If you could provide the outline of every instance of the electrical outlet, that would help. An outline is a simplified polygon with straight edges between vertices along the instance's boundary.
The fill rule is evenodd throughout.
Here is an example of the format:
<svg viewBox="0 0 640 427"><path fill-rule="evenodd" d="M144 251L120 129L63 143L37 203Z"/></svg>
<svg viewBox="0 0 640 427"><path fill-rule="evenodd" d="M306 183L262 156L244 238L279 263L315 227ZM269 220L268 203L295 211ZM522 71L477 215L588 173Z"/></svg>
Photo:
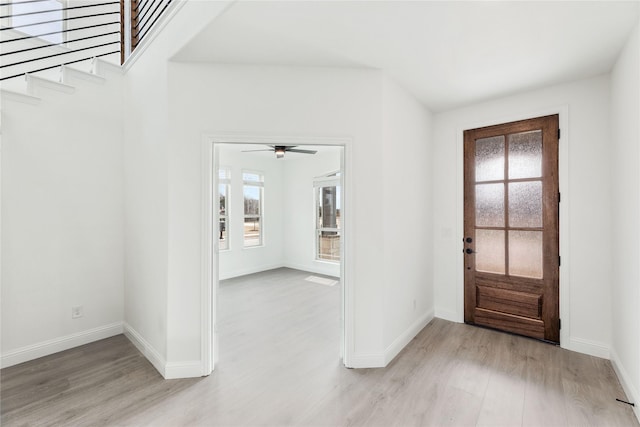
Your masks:
<svg viewBox="0 0 640 427"><path fill-rule="evenodd" d="M81 306L76 306L72 307L72 319L79 318L83 316L83 306L79 305Z"/></svg>

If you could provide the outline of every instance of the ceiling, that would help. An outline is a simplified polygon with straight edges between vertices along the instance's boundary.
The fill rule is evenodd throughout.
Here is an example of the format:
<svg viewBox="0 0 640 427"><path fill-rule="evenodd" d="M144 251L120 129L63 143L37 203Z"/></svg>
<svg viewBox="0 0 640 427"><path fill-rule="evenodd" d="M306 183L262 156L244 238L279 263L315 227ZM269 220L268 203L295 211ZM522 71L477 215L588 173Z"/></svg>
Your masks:
<svg viewBox="0 0 640 427"><path fill-rule="evenodd" d="M242 64L375 68L383 70L411 92L430 110L438 112L513 93L593 76L609 72L639 18L639 0L628 1L335 1L238 1L193 39L173 59L177 61Z"/></svg>

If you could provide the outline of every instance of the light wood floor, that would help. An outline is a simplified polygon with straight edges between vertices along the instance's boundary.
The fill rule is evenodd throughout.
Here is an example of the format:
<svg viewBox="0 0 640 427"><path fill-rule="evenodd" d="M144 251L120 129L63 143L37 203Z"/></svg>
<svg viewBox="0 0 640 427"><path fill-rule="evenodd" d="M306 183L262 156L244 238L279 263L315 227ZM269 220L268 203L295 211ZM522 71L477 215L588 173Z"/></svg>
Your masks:
<svg viewBox="0 0 640 427"><path fill-rule="evenodd" d="M629 406L615 401L624 395L609 362L528 339L437 319L433 320L386 369L349 370L342 367L338 358L340 287L328 287L303 280L309 273L282 269L223 282L219 294L221 349L219 365L209 378L165 381L122 335L6 369L1 372L2 425L101 426L319 425L404 426L425 425L486 426L627 426L638 425Z"/></svg>

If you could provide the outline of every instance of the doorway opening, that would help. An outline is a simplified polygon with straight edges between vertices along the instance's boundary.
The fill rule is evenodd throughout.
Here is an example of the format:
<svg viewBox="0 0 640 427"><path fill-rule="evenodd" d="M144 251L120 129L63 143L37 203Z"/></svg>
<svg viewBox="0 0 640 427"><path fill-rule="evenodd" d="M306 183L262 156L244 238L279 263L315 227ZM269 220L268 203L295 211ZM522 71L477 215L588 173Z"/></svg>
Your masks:
<svg viewBox="0 0 640 427"><path fill-rule="evenodd" d="M229 138L209 138L210 162L209 209L210 227L210 271L211 331L209 343L203 342L203 352L208 348L211 361L210 372L218 361L223 367L245 363L250 367L252 357L259 355L275 362L286 351L299 357L302 352L317 356L323 354L330 360L341 360L348 367L346 319L349 311L346 307L345 246L346 235L345 141L319 144L316 137L313 145L300 141L275 144L258 138L244 138L240 141Z"/></svg>

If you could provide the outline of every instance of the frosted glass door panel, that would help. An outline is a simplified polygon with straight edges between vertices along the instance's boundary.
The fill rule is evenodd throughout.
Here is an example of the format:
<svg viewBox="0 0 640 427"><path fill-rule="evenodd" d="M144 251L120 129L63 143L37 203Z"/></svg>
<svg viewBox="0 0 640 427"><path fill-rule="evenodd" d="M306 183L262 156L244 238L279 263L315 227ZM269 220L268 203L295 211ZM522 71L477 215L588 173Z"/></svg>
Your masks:
<svg viewBox="0 0 640 427"><path fill-rule="evenodd" d="M504 206L504 184L480 184L476 185L476 226L483 227L504 227L505 223Z"/></svg>
<svg viewBox="0 0 640 427"><path fill-rule="evenodd" d="M491 181L504 179L505 155L505 136L497 136L495 137L485 138L476 140L475 151L475 174L476 181Z"/></svg>
<svg viewBox="0 0 640 427"><path fill-rule="evenodd" d="M524 182L510 183L508 187L509 189L509 226L514 227L539 228L543 226L542 202L542 181L533 181L531 182Z"/></svg>
<svg viewBox="0 0 640 427"><path fill-rule="evenodd" d="M542 171L542 132L538 130L536 131L526 132L509 135L509 179L532 178L536 178L541 177Z"/></svg>
<svg viewBox="0 0 640 427"><path fill-rule="evenodd" d="M501 230L476 230L476 271L500 274L505 274L505 232Z"/></svg>
<svg viewBox="0 0 640 427"><path fill-rule="evenodd" d="M509 231L509 275L541 279L543 276L543 258L542 253L543 233L540 231Z"/></svg>

